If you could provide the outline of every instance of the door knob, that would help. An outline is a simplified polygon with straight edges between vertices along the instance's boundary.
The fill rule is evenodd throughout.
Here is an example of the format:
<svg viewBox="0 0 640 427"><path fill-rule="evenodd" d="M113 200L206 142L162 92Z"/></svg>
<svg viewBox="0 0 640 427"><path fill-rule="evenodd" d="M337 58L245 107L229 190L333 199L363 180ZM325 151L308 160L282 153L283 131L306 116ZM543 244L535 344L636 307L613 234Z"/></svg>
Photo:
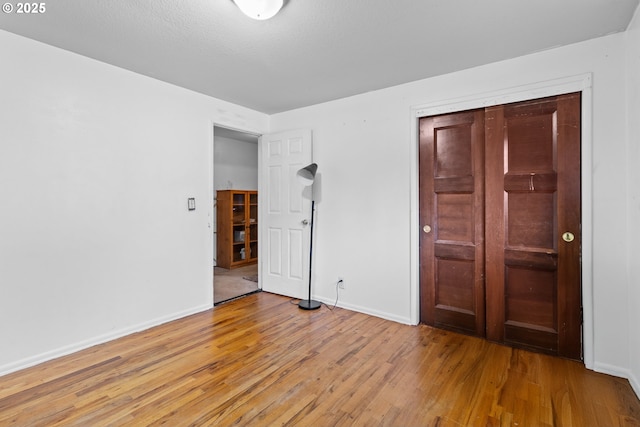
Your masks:
<svg viewBox="0 0 640 427"><path fill-rule="evenodd" d="M305 219L300 222L304 225L308 225L309 221L306 219Z"/></svg>
<svg viewBox="0 0 640 427"><path fill-rule="evenodd" d="M570 232L566 232L562 234L562 239L566 242L572 242L575 238L574 234Z"/></svg>
<svg viewBox="0 0 640 427"><path fill-rule="evenodd" d="M425 225L423 228L423 231L426 233L430 233L431 231L431 227L429 225Z"/></svg>

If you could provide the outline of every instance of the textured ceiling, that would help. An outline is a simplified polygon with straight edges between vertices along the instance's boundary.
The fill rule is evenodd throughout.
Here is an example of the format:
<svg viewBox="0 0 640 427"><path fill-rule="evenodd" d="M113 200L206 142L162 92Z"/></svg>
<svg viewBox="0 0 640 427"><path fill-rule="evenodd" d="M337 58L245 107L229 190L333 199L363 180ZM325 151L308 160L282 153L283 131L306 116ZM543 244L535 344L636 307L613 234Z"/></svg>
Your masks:
<svg viewBox="0 0 640 427"><path fill-rule="evenodd" d="M497 61L625 30L640 0L288 0L279 14L267 21L255 21L244 16L231 0L52 0L46 3L46 12L38 15L0 14L0 28L108 63L263 112L271 114Z"/></svg>

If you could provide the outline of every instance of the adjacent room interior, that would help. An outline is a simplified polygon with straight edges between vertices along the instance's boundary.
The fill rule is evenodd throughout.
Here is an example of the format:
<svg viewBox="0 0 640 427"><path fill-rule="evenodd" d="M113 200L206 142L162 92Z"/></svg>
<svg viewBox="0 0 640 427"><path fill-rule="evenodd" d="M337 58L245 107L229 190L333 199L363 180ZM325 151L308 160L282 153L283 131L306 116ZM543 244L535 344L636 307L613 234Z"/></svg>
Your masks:
<svg viewBox="0 0 640 427"><path fill-rule="evenodd" d="M248 133L217 126L214 129L214 172L213 183L215 191L214 228L214 304L216 305L259 291L257 247L258 242L257 229L258 151L258 136Z"/></svg>

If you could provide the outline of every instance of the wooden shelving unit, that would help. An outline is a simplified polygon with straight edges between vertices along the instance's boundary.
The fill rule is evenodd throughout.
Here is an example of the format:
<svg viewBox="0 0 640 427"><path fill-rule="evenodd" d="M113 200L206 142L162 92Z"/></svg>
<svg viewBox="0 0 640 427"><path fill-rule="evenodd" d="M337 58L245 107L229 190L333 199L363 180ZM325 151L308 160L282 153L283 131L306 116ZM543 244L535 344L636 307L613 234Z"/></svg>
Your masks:
<svg viewBox="0 0 640 427"><path fill-rule="evenodd" d="M228 190L219 190L217 194L217 215L216 219L217 225L217 266L229 269L256 263L258 255L258 191Z"/></svg>

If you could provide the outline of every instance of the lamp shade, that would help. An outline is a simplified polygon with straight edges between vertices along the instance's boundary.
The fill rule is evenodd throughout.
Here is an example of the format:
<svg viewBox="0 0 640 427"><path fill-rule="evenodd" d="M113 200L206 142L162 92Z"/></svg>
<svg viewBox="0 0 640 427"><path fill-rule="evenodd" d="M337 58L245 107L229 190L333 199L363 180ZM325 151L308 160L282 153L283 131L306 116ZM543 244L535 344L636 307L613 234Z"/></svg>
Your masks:
<svg viewBox="0 0 640 427"><path fill-rule="evenodd" d="M309 186L313 184L315 179L316 172L318 167L316 163L313 163L297 171L297 176L299 181L305 186Z"/></svg>
<svg viewBox="0 0 640 427"><path fill-rule="evenodd" d="M276 15L283 5L283 0L233 0L243 13L251 18L258 20L266 20Z"/></svg>

